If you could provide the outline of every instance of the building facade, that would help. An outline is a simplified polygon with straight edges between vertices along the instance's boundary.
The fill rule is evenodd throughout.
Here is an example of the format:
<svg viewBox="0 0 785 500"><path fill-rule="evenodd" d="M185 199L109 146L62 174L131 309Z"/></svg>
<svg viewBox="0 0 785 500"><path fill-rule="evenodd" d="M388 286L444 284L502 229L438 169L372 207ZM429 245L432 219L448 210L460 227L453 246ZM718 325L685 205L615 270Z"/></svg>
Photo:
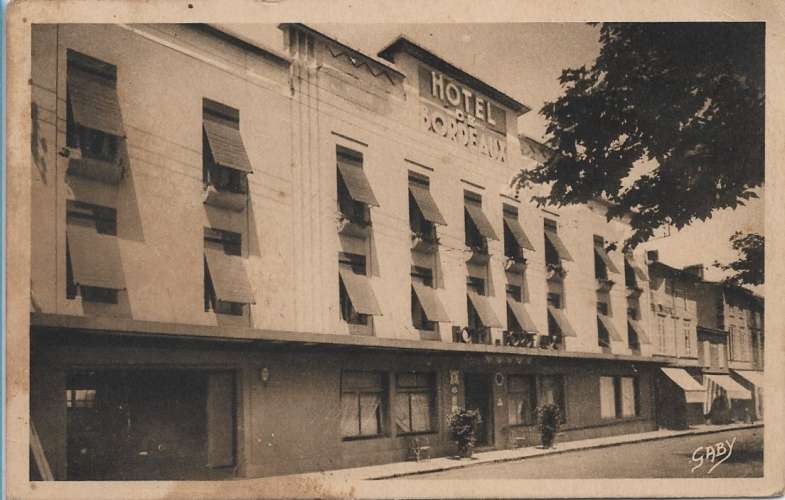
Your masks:
<svg viewBox="0 0 785 500"><path fill-rule="evenodd" d="M652 321L650 329L653 333L656 346L655 355L668 360L668 366L662 369L656 380L657 390L658 424L665 427L685 428L690 425L707 422L724 423L762 418L762 365L756 361L762 360L763 328L763 299L748 290L704 280L703 265L688 266L682 269L672 267L660 261L657 251L649 251L647 255L652 309Z"/></svg>
<svg viewBox="0 0 785 500"><path fill-rule="evenodd" d="M665 323L666 337L657 334L664 290L643 259L615 250L628 231L623 221L606 221L603 203L551 211L535 207L509 192L510 179L537 158L531 142L518 136L516 121L527 106L403 37L373 58L306 26L282 24L283 50L266 49L205 25L40 25L33 27L33 130L31 352L31 419L55 479L218 479L265 476L407 460L415 443L427 443L435 457L456 452L446 426L447 415L459 408L479 409L482 416L478 447L497 448L538 445L534 408L549 402L562 407L562 440L653 430L657 425L655 397L661 366L682 360L700 368L694 297Z"/></svg>

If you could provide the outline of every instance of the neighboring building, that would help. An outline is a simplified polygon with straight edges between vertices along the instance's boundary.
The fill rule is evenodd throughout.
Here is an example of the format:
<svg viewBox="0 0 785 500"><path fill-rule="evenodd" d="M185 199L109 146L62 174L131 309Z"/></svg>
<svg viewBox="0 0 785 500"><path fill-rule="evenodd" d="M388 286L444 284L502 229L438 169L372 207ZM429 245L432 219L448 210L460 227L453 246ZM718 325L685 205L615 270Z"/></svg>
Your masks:
<svg viewBox="0 0 785 500"><path fill-rule="evenodd" d="M709 420L718 423L755 417L763 413L755 411L752 388L762 381L762 373L750 370L763 369L755 364L754 359L762 359L762 332L763 300L745 289L704 281L703 265L688 266L682 269L671 267L659 261L658 251L647 251L653 317L650 328L656 348L655 355L667 359L669 364L657 378L657 416L659 426L681 428ZM761 401L759 394L754 400ZM754 335L745 332L755 331Z"/></svg>
<svg viewBox="0 0 785 500"><path fill-rule="evenodd" d="M655 430L655 381L661 365L679 358L652 356L683 353L697 367L694 302L690 302L690 352L679 336L663 351L652 328L649 280L641 262L612 248L629 230L622 221L607 222L603 203L548 212L509 195L509 180L529 161L530 142L519 140L515 122L527 106L402 37L373 58L300 24L281 25L286 53L261 48L204 25L70 25L34 25L32 35L33 179L32 183L31 416L56 479L211 479L264 476L406 460L414 438L426 439L434 456L454 453L445 417L458 407L478 408L484 417L478 446L500 448L538 443L533 409L549 401L562 406L564 440Z"/></svg>

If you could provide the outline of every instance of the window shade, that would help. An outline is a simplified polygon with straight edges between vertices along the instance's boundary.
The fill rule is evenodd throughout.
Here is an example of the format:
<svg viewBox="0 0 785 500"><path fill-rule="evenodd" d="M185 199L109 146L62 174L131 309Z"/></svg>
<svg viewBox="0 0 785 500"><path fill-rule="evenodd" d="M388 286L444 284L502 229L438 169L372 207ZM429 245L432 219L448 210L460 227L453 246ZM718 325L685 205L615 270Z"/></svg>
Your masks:
<svg viewBox="0 0 785 500"><path fill-rule="evenodd" d="M206 245L204 254L207 262L208 270L218 300L222 301L249 304L255 303L254 297L242 257L227 255L222 248L214 248Z"/></svg>
<svg viewBox="0 0 785 500"><path fill-rule="evenodd" d="M611 339L615 341L623 341L623 339L618 332L615 327L611 318L603 314L598 313L597 317L602 325L607 331Z"/></svg>
<svg viewBox="0 0 785 500"><path fill-rule="evenodd" d="M532 251L536 250L525 233L517 218L505 214L503 218L505 223L520 247Z"/></svg>
<svg viewBox="0 0 785 500"><path fill-rule="evenodd" d="M410 183L409 190L423 215L424 218L428 221L435 224L445 225L447 224L429 190L426 186Z"/></svg>
<svg viewBox="0 0 785 500"><path fill-rule="evenodd" d="M125 137L116 87L116 81L87 70L73 64L69 64L67 78L68 97L75 122L82 126L103 132L118 137Z"/></svg>
<svg viewBox="0 0 785 500"><path fill-rule="evenodd" d="M528 333L538 333L538 330L536 326L522 303L508 299L507 303L519 325Z"/></svg>
<svg viewBox="0 0 785 500"><path fill-rule="evenodd" d="M382 314L368 277L354 272L348 267L341 266L339 273L340 279L343 283L350 300L355 311L360 314L373 315L380 315Z"/></svg>
<svg viewBox="0 0 785 500"><path fill-rule="evenodd" d="M74 281L76 285L120 290L125 288L120 252L116 236L98 233L94 226L75 224L68 224L66 231L67 244L70 257Z"/></svg>
<svg viewBox="0 0 785 500"><path fill-rule="evenodd" d="M628 319L628 327L632 329L638 337L639 343L644 344L650 344L650 341L643 328L640 322L635 320Z"/></svg>
<svg viewBox="0 0 785 500"><path fill-rule="evenodd" d="M549 229L545 229L545 236L549 242L553 245L561 260L572 261L573 259L570 254L557 232Z"/></svg>
<svg viewBox="0 0 785 500"><path fill-rule="evenodd" d="M490 222L487 218L482 209L482 206L473 202L466 202L464 206L467 214L475 225L482 236L489 239L498 240L498 238Z"/></svg>
<svg viewBox="0 0 785 500"><path fill-rule="evenodd" d="M500 328L502 325L496 316L489 302L485 296L482 296L473 290L468 290L468 296L471 303L478 315L484 327L495 327Z"/></svg>
<svg viewBox="0 0 785 500"><path fill-rule="evenodd" d="M379 206L378 202L362 167L339 156L337 165L339 173L352 199L370 206Z"/></svg>
<svg viewBox="0 0 785 500"><path fill-rule="evenodd" d="M563 336L577 337L576 333L572 327L562 309L558 309L554 307L549 305L548 308L548 312L551 317L556 323L559 327L561 331Z"/></svg>
<svg viewBox="0 0 785 500"><path fill-rule="evenodd" d="M412 280L412 286L413 288L427 319L434 322L447 322L451 320L438 297L437 292L434 288L427 286L420 282Z"/></svg>
<svg viewBox="0 0 785 500"><path fill-rule="evenodd" d="M243 143L239 128L239 122L234 122L216 114L204 112L203 127L211 153L216 164L248 173L253 172Z"/></svg>
<svg viewBox="0 0 785 500"><path fill-rule="evenodd" d="M608 254L602 246L598 244L595 244L594 247L595 254L602 260L606 267L608 271L613 273L620 274L618 269L610 258Z"/></svg>

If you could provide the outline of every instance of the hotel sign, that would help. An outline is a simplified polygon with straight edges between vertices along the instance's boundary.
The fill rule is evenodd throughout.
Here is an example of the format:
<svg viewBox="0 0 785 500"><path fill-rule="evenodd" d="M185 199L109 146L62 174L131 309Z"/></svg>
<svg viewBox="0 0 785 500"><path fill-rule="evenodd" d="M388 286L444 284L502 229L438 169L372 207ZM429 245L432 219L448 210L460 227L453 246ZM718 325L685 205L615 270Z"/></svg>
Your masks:
<svg viewBox="0 0 785 500"><path fill-rule="evenodd" d="M456 81L450 79L440 72L421 66L419 70L419 82L420 94L423 99L421 107L421 124L426 131L442 136L479 154L504 163L507 156L506 125L506 111L486 98Z"/></svg>

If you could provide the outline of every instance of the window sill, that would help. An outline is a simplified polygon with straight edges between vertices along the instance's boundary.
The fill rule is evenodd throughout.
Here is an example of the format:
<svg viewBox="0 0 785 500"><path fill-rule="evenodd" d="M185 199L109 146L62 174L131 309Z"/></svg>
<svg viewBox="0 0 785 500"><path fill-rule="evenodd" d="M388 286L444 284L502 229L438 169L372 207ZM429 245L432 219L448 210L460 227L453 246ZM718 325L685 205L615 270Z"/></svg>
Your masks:
<svg viewBox="0 0 785 500"><path fill-rule="evenodd" d="M364 441L383 438L390 437L386 434L375 434L377 435L362 436L358 436L342 437L342 442L349 442Z"/></svg>

